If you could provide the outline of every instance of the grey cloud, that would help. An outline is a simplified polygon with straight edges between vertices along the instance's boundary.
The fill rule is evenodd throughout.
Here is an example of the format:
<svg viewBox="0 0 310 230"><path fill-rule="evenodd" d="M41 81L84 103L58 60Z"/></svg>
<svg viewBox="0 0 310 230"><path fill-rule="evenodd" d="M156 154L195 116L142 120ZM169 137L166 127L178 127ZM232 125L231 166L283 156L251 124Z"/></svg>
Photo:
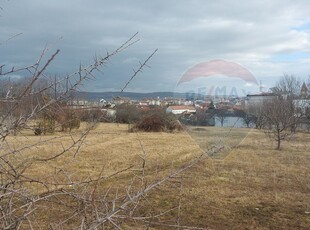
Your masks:
<svg viewBox="0 0 310 230"><path fill-rule="evenodd" d="M130 75L133 67L137 66L138 62L129 62L125 60L144 60L155 48L160 49L155 57L150 61L151 69L145 69L144 73L129 88L133 90L156 91L173 90L174 84L186 69L199 62L217 58L238 61L244 64L260 77L267 79L266 74L277 77L284 72L295 71L294 65L304 70L303 66L307 64L298 63L298 65L269 63L272 56L276 54L299 52L309 52L310 47L308 31L293 29L310 22L310 2L305 0L296 2L287 0L283 1L206 1L202 0L186 1L165 1L161 0L155 1L128 0L116 1L83 0L69 1L12 0L0 2L3 9L1 13L0 24L0 43L17 33L24 34L0 45L0 62L9 65L23 65L32 62L37 59L46 44L53 49L61 48L61 54L52 66L48 70L50 74L64 75L75 70L81 62L86 64L91 61L95 54L102 55L108 50L113 50L138 30L140 42L114 58L104 71L104 77L99 72L97 81L92 81L85 84L85 90L100 91L113 88L120 88Z"/></svg>

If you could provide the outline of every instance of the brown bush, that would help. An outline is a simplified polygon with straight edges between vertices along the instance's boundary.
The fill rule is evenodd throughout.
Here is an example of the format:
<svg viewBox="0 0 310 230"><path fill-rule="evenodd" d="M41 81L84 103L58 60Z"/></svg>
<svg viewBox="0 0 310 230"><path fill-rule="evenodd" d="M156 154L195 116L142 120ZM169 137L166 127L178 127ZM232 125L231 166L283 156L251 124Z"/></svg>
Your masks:
<svg viewBox="0 0 310 230"><path fill-rule="evenodd" d="M133 124L137 122L141 119L141 114L137 107L135 105L125 104L126 103L116 106L116 122L119 123Z"/></svg>
<svg viewBox="0 0 310 230"><path fill-rule="evenodd" d="M169 125L168 127L169 131L176 131L174 130L178 131L182 131L184 129L180 121L178 120L173 120L175 121L171 121L168 123Z"/></svg>
<svg viewBox="0 0 310 230"><path fill-rule="evenodd" d="M47 111L45 111L41 114L39 114L39 120L38 120L36 125L34 128L34 134L37 135L45 134L49 133L53 133L55 132L56 124L56 119L55 114L52 113Z"/></svg>
<svg viewBox="0 0 310 230"><path fill-rule="evenodd" d="M57 121L61 126L61 131L66 132L67 130L71 131L73 129L79 129L80 125L80 119L77 114L75 110L71 108L65 106L65 107L60 108L60 110L58 111L56 119Z"/></svg>
<svg viewBox="0 0 310 230"><path fill-rule="evenodd" d="M159 132L164 131L166 127L165 126L165 122L156 114L154 114L143 118L142 121L137 124L136 127L138 130L142 130L148 132Z"/></svg>
<svg viewBox="0 0 310 230"><path fill-rule="evenodd" d="M170 114L168 114L158 111L152 111L143 117L141 121L137 123L134 127L135 130L139 130L147 132L156 132L169 131L171 132L176 130L178 131L183 130L183 128L181 124L175 117Z"/></svg>

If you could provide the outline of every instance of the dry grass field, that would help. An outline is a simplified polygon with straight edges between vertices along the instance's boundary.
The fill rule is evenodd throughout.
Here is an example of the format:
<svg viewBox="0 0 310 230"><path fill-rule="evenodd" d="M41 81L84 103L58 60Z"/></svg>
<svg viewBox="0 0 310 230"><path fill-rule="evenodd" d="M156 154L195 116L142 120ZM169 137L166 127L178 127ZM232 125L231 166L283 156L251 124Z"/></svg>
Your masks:
<svg viewBox="0 0 310 230"><path fill-rule="evenodd" d="M28 186L33 193L41 193L48 189L57 189L70 186L70 181L94 180L99 177L106 175L107 179L100 183L96 193L122 194L132 181L141 165L145 162L145 183L150 184L163 178L180 167L214 146L224 145L224 151L210 155L190 169L175 177L170 179L163 185L147 194L141 202L135 211L135 215L153 217L148 219L138 219L134 222L124 223L121 227L127 229L139 227L143 229L147 220L149 227L155 229L170 229L174 226L182 226L187 229L310 229L310 134L297 133L289 143L284 143L281 151L274 150L275 146L261 131L246 129L229 129L210 127L189 128L185 132L167 133L129 133L127 125L107 124L100 124L96 129L92 130L85 140L80 150L77 154L72 150L48 164L38 161L30 166L25 173L27 176L49 182L48 188L34 183ZM9 137L6 142L14 148L18 149L22 146L29 146L23 157L40 159L52 156L55 151L70 145L73 139L78 137L83 128L71 134L56 134L48 136L35 136L31 133L25 132L16 137ZM57 216L66 214L66 208L43 203L41 208L35 212L33 224L34 229L48 229L46 222L57 222ZM66 229L71 229L74 225L74 219L66 225ZM39 146L31 147L35 142L42 141ZM121 170L125 171L112 177L108 177Z"/></svg>
<svg viewBox="0 0 310 230"><path fill-rule="evenodd" d="M184 192L187 201L184 206L188 212L192 213L189 222L197 224L214 229L309 229L310 225L310 139L310 134L297 134L290 143L285 143L281 151L274 150L276 146L262 133L256 130L238 129L232 131L221 129L208 128L204 131L190 131L191 135L201 143L204 135L205 141L210 144L215 143L220 139L229 146L222 153L207 160L191 172L194 180L188 181L189 187Z"/></svg>

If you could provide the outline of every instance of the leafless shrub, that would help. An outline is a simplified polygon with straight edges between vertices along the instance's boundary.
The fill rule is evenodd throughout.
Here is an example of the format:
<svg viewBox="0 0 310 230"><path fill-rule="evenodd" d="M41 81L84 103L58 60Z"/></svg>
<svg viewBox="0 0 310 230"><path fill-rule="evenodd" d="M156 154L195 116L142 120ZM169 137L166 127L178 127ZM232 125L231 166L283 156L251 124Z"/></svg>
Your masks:
<svg viewBox="0 0 310 230"><path fill-rule="evenodd" d="M179 131L183 130L183 126L181 124L174 115L170 113L166 113L163 109L154 109L149 111L144 114L140 121L136 123L133 129L148 132L157 132L166 131L170 132L175 131Z"/></svg>
<svg viewBox="0 0 310 230"><path fill-rule="evenodd" d="M59 123L61 127L61 131L65 131L69 130L70 131L73 129L78 129L80 126L80 119L77 112L73 109L67 106L63 106L58 111L56 115L56 119L58 123Z"/></svg>
<svg viewBox="0 0 310 230"><path fill-rule="evenodd" d="M97 122L106 122L110 123L111 122L115 122L115 111L116 110L112 109L92 108L89 109L87 108L83 109L77 109L75 110L76 114L81 121L84 122L92 122L90 123Z"/></svg>
<svg viewBox="0 0 310 230"><path fill-rule="evenodd" d="M171 122L170 120L168 127L169 131L180 131L184 130L184 128L180 121L178 120L172 120Z"/></svg>
<svg viewBox="0 0 310 230"><path fill-rule="evenodd" d="M164 131L166 127L165 123L158 115L154 114L152 115L150 115L143 118L141 122L140 122L135 126L138 130L142 130L148 132L157 132Z"/></svg>
<svg viewBox="0 0 310 230"><path fill-rule="evenodd" d="M138 108L134 105L126 103L116 106L116 122L120 123L133 124L137 122L141 119L141 113Z"/></svg>

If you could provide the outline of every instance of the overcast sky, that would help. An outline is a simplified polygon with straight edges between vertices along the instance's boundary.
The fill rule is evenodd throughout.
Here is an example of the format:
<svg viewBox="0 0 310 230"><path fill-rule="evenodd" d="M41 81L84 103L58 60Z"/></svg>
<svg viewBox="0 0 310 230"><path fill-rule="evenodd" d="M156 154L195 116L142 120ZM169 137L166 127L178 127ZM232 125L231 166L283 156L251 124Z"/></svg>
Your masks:
<svg viewBox="0 0 310 230"><path fill-rule="evenodd" d="M214 76L202 82L198 78L190 83L184 83L182 87L176 86L183 74L189 69L197 64L218 59L236 63L251 72L258 82L262 81L266 91L284 73L292 74L298 77L307 79L310 72L310 0L278 0L242 1L220 0L216 1L206 0L187 1L183 0L155 0L151 1L133 0L83 0L0 0L0 65L21 67L35 62L46 45L50 48L47 56L58 48L62 51L46 72L51 75L64 76L78 69L79 65L91 63L95 55L102 56L108 51L112 51L137 32L140 41L112 59L110 64L103 69L103 74L98 72L96 80L87 82L82 89L90 91L103 91L118 90L124 86L133 69L157 48L159 52L148 62L151 68L147 68L133 80L126 90L141 92L193 90L209 91L210 85L216 86L220 84L232 88L234 83L248 92L258 92L258 86L245 81L227 76ZM11 36L22 34L7 41Z"/></svg>

